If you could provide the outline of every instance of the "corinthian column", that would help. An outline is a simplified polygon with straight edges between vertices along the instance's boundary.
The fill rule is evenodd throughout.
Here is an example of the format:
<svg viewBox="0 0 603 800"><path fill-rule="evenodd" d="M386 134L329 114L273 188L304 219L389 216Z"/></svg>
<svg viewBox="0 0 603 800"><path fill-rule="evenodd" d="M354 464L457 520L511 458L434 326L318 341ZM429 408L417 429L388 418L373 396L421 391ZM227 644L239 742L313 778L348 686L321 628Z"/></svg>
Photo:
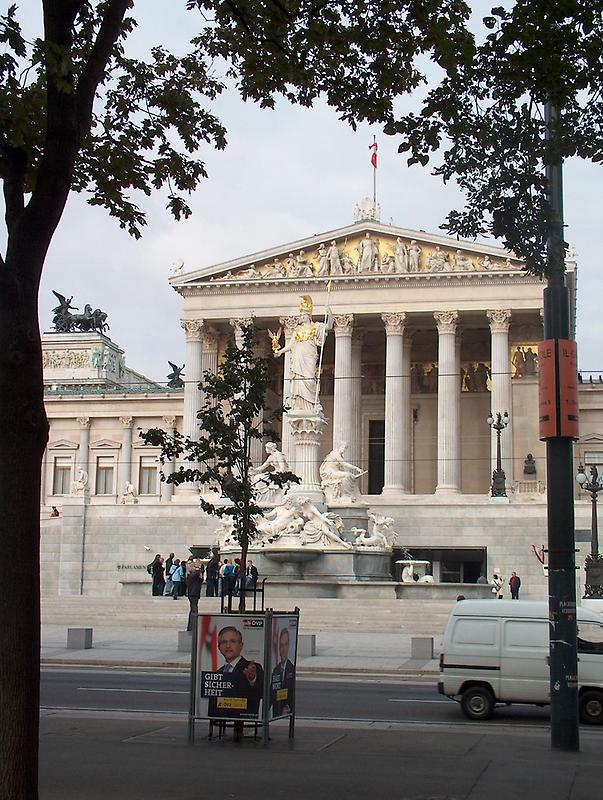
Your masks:
<svg viewBox="0 0 603 800"><path fill-rule="evenodd" d="M126 488L126 483L131 482L132 470L132 440L133 416L122 416L118 418L122 426L122 443L119 474L119 482L118 495L124 495Z"/></svg>
<svg viewBox="0 0 603 800"><path fill-rule="evenodd" d="M352 425L352 335L354 318L352 314L334 315L335 350L333 425L333 447L337 447L343 443L350 444Z"/></svg>
<svg viewBox="0 0 603 800"><path fill-rule="evenodd" d="M362 420L361 416L362 378L362 360L363 332L355 328L352 334L351 377L351 430L349 446L349 461L358 466L362 466Z"/></svg>
<svg viewBox="0 0 603 800"><path fill-rule="evenodd" d="M183 434L194 442L199 440L199 427L196 415L202 404L202 391L201 387L202 371L202 342L204 327L204 320L181 319L181 325L185 332L186 344L186 380L184 389ZM198 484L188 483L181 486L181 493L198 493ZM184 468L196 469L198 464L194 462L184 462Z"/></svg>
<svg viewBox="0 0 603 800"><path fill-rule="evenodd" d="M78 467L88 474L89 470L89 452L90 430L90 417L78 417L77 420L80 426L80 436L78 460ZM90 481L87 485L90 486Z"/></svg>
<svg viewBox="0 0 603 800"><path fill-rule="evenodd" d="M459 435L460 431L459 406L457 395L460 390L460 376L457 361L456 334L458 312L454 311L434 312L438 333L438 430L437 453L437 479L436 494L456 493L460 492L460 482Z"/></svg>
<svg viewBox="0 0 603 800"><path fill-rule="evenodd" d="M502 468L505 473L507 486L513 486L513 470L512 389L509 338L509 328L511 317L511 310L488 310L486 314L490 324L491 336L491 411L494 415L498 412L504 413L506 410L510 415L510 421L507 427L501 434L501 448ZM496 432L492 429L491 440L491 457L492 469L496 468Z"/></svg>
<svg viewBox="0 0 603 800"><path fill-rule="evenodd" d="M243 343L243 327L250 327L254 322L254 317L247 317L245 318L236 318L230 320L230 324L233 328L234 331L235 341L237 348L241 348Z"/></svg>
<svg viewBox="0 0 603 800"><path fill-rule="evenodd" d="M385 437L384 478L383 495L394 495L407 491L408 459L409 424L410 386L409 379L405 379L404 366L404 330L406 315L402 312L381 314L385 326L386 336L385 392Z"/></svg>
<svg viewBox="0 0 603 800"><path fill-rule="evenodd" d="M295 450L289 418L285 411L282 418L281 441L281 449L289 464L291 471L295 471ZM290 393L290 376L291 356L290 352L286 352L283 356L283 404L286 404L288 398ZM280 319L280 323L283 327L285 340L285 345L289 344L295 328L298 323L298 316L289 316Z"/></svg>

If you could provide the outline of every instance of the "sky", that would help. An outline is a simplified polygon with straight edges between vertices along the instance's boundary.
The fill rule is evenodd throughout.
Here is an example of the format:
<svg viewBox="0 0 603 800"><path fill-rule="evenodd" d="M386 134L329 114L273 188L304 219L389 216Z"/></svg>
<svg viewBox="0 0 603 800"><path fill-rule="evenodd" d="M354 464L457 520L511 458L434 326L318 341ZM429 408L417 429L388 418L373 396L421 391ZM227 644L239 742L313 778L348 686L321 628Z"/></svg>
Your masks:
<svg viewBox="0 0 603 800"><path fill-rule="evenodd" d="M397 153L397 140L384 136L378 127L360 126L356 133L322 102L312 109L303 109L281 102L273 112L242 101L230 90L211 106L228 131L226 151L202 150L209 177L200 184L190 201L194 213L189 220L176 223L165 209L166 195L159 193L142 202L148 221L141 240L132 240L104 210L87 205L83 196L72 195L48 254L40 292L40 322L42 330L51 330L52 289L74 298L74 304L82 309L86 302L107 312L111 338L125 351L128 366L162 382L169 371L167 362L184 363L185 341L179 322L184 301L167 285L171 264L182 258L186 272L352 223L354 205L373 191L369 147L375 133L379 143L378 200L381 206L381 220L401 227L437 233L448 211L462 204L462 197L454 185L445 186L424 167L407 168L404 156ZM603 372L602 335L600 260L603 252L601 207L602 167L570 159L564 169L566 238L578 252L578 343L580 369ZM191 15L183 10L184 2L158 3L139 5L140 25L128 47L139 57L157 42L180 51L191 32ZM23 2L29 26L38 26L35 6ZM475 3L477 11L490 4Z"/></svg>

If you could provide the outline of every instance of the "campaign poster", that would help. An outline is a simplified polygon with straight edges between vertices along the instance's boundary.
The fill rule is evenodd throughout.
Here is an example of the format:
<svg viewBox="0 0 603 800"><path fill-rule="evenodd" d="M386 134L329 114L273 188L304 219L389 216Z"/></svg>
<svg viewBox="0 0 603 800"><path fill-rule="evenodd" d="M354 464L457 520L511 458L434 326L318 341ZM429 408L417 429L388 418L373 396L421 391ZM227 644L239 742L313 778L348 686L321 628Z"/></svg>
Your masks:
<svg viewBox="0 0 603 800"><path fill-rule="evenodd" d="M295 707L296 660L298 625L299 619L298 615L274 615L272 622L271 649L270 706L270 715L273 719L294 715Z"/></svg>
<svg viewBox="0 0 603 800"><path fill-rule="evenodd" d="M228 720L261 720L264 684L264 663L265 621L264 616L244 615L203 615L198 617L197 666L197 689L195 717Z"/></svg>

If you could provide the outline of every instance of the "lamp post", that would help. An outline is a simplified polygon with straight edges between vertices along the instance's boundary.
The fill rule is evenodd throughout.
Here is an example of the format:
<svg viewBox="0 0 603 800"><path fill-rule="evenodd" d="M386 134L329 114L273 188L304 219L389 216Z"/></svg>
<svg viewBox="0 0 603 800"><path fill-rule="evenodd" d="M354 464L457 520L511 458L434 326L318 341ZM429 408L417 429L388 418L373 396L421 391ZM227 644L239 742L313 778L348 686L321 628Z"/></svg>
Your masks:
<svg viewBox="0 0 603 800"><path fill-rule="evenodd" d="M497 452L496 459L496 468L492 474L491 497L507 497L505 482L506 478L504 470L502 469L501 448L501 432L506 428L510 420L507 410L503 413L497 411L495 415L491 413L486 420L489 426L496 431Z"/></svg>
<svg viewBox="0 0 603 800"><path fill-rule="evenodd" d="M585 561L585 590L584 597L603 598L603 557L599 554L598 533L597 502L597 495L603 488L603 484L599 480L597 466L590 466L590 479L586 473L584 467L580 465L577 472L576 479L581 488L589 493L591 497L591 552Z"/></svg>

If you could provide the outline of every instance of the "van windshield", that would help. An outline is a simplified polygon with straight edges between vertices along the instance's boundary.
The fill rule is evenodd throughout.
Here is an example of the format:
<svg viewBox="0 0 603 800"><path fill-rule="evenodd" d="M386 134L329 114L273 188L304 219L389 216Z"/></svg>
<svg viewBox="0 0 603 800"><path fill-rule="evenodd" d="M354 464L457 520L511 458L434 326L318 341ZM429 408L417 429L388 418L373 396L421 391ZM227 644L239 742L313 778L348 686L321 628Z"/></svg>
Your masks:
<svg viewBox="0 0 603 800"><path fill-rule="evenodd" d="M577 629L577 645L579 653L603 653L603 625L596 623L592 623L580 622Z"/></svg>

